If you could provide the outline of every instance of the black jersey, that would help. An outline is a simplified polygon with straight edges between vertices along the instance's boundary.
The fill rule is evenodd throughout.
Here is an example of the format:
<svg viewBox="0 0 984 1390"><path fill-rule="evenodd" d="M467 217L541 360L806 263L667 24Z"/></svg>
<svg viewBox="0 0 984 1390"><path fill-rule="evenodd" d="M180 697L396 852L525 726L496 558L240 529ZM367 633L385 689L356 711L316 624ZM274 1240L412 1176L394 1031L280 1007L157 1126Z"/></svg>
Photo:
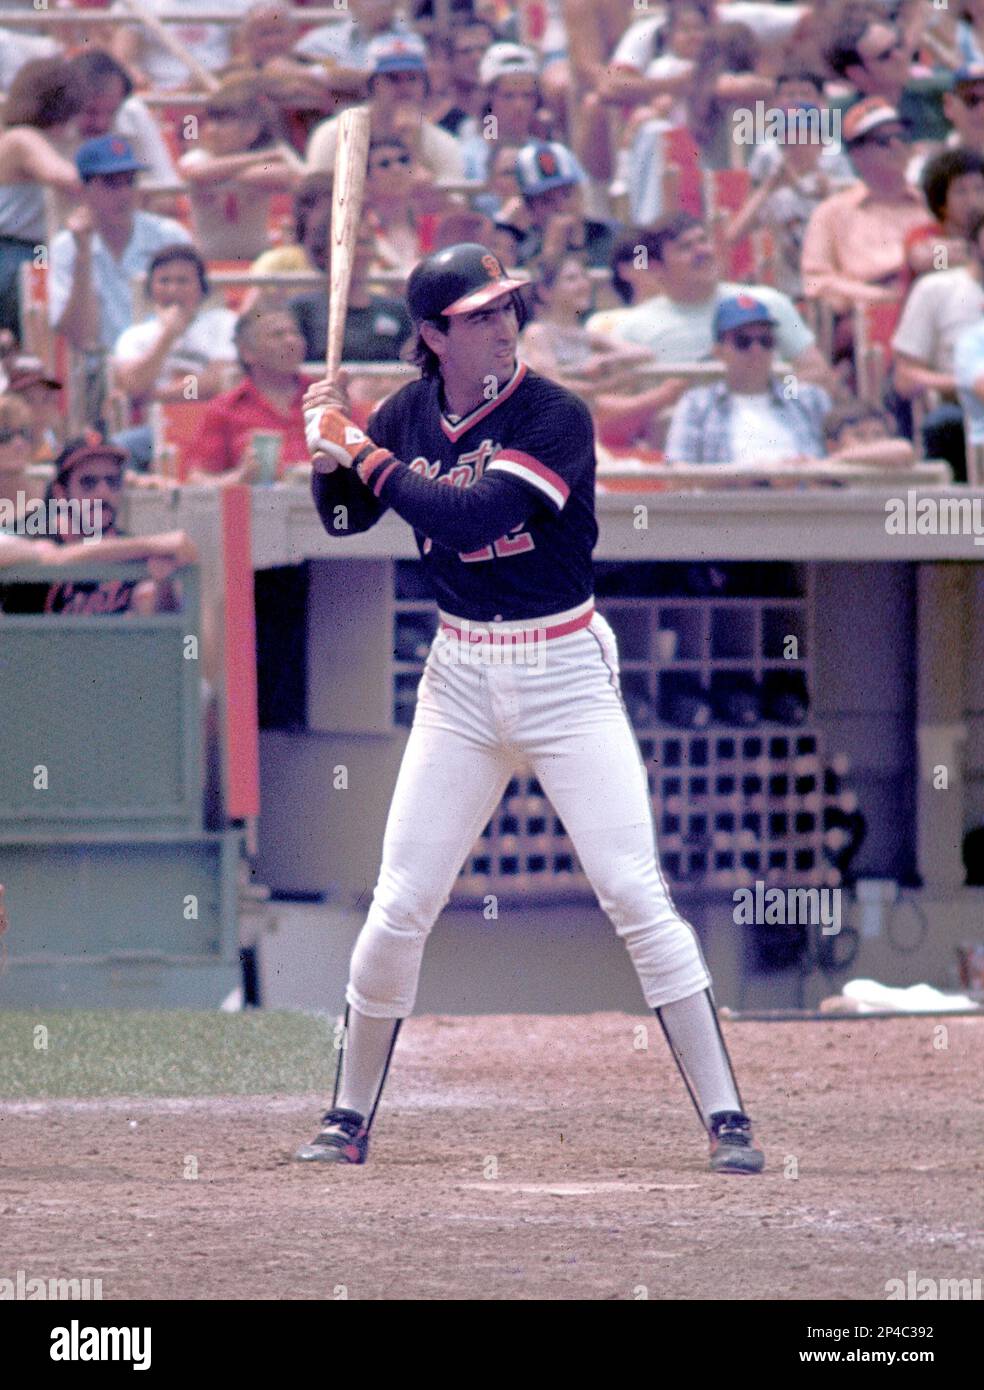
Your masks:
<svg viewBox="0 0 984 1390"><path fill-rule="evenodd" d="M588 408L576 395L521 365L495 398L456 422L443 413L439 377L412 382L385 401L368 422L368 434L379 447L361 481L349 469L315 477L315 500L328 533L343 534L369 529L390 506L413 525L421 556L441 610L474 622L536 618L578 607L593 593L591 554L599 534L594 514L596 465L593 424Z"/></svg>

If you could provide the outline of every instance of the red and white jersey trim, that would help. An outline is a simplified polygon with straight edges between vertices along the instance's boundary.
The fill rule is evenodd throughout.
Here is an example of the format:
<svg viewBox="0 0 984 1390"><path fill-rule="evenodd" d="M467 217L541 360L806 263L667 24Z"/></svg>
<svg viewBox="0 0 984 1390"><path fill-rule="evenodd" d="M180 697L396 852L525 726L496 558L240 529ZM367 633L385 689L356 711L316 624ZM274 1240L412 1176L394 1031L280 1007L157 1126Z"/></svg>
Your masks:
<svg viewBox="0 0 984 1390"><path fill-rule="evenodd" d="M529 619L509 621L479 622L453 615L439 609L440 627L453 635L469 641L496 640L494 641L547 639L562 637L588 626L594 614L595 602L593 596L576 607L565 611Z"/></svg>
<svg viewBox="0 0 984 1390"><path fill-rule="evenodd" d="M469 430L485 418L513 394L525 377L528 370L526 364L520 362L509 382L491 400L479 407L469 415L452 425L442 413L440 417L440 422L443 432L452 442L456 442Z"/></svg>
<svg viewBox="0 0 984 1390"><path fill-rule="evenodd" d="M516 449L508 448L498 454L486 468L486 473L495 470L506 472L536 487L561 511L570 495L570 488L563 478L533 456Z"/></svg>

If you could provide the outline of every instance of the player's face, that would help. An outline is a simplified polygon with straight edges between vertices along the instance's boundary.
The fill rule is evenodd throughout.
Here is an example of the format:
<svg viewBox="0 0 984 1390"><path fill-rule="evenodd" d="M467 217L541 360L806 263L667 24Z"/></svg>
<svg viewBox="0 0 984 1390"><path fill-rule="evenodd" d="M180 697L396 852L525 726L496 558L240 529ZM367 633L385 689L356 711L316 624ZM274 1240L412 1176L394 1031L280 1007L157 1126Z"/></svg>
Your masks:
<svg viewBox="0 0 984 1390"><path fill-rule="evenodd" d="M446 338L446 357L442 357L442 366L453 372L457 379L482 387L489 376L494 376L500 383L509 379L514 371L519 326L516 311L511 296L505 296L482 309L469 314L451 317Z"/></svg>

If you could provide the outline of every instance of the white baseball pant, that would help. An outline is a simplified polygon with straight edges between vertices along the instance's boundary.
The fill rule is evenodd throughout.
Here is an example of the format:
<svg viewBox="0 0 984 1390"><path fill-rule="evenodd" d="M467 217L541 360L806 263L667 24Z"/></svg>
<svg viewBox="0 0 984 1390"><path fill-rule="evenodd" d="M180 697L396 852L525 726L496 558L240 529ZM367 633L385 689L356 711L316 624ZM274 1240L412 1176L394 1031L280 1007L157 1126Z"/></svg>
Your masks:
<svg viewBox="0 0 984 1390"><path fill-rule="evenodd" d="M372 1018L402 1018L413 1012L424 946L464 863L514 775L529 766L563 823L601 905L630 953L647 1003L653 1009L688 997L709 986L710 979L695 933L674 906L660 868L646 773L619 689L617 644L609 624L596 611L586 627L542 642L535 662L525 646L526 664L496 658L487 644L466 642L442 629L435 637L418 690L416 711L388 815L380 872L366 920L352 953L347 999L351 1006ZM567 614L536 620L548 629Z"/></svg>

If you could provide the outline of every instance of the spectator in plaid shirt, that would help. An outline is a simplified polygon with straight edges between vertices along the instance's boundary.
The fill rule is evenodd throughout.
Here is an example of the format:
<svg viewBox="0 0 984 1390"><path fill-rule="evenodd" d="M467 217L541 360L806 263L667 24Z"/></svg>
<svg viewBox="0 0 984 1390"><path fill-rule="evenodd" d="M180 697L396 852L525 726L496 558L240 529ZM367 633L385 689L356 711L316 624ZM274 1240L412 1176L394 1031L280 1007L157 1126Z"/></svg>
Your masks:
<svg viewBox="0 0 984 1390"><path fill-rule="evenodd" d="M777 323L764 303L749 295L741 294L723 300L716 310L714 325L716 354L725 364L725 381L687 391L675 407L664 452L669 463L780 463L823 457L825 453L823 423L832 403L825 390L794 377L778 383L772 376Z"/></svg>

